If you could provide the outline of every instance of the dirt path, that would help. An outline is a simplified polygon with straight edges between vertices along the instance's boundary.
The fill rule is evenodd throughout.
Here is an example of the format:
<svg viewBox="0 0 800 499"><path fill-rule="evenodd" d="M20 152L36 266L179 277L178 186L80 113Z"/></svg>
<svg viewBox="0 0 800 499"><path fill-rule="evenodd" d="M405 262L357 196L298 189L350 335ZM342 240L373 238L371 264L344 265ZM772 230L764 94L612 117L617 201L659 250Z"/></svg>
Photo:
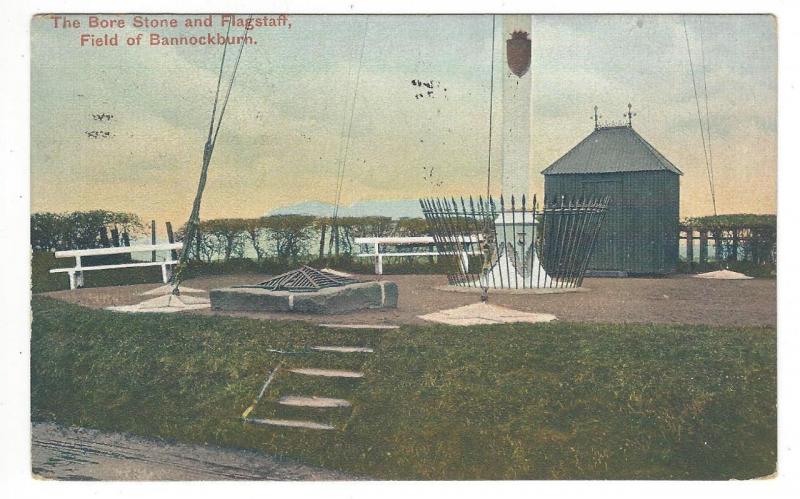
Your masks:
<svg viewBox="0 0 800 499"><path fill-rule="evenodd" d="M685 274L663 278L588 278L583 282L587 292L558 294L530 295L490 293L491 303L527 312L555 314L560 320L583 322L701 324L717 326L775 326L777 321L776 298L776 283L775 279L731 280L696 279ZM436 289L448 282L443 275L385 275L384 279L396 282L400 291L398 309L374 310L331 316L279 313L225 313L208 310L195 311L190 313L219 314L267 319L297 319L320 323L371 324L425 324L418 316L441 310L467 305L478 301L478 295ZM94 308L137 303L145 298L136 294L154 288L159 284L83 289L46 293L52 297ZM185 285L205 290L237 284L252 284L265 280L267 276L255 274L205 277L188 280ZM361 280L376 280L378 276L360 275Z"/></svg>
<svg viewBox="0 0 800 499"><path fill-rule="evenodd" d="M61 426L50 423L33 423L32 428L32 471L34 476L45 479L68 480L322 480L343 480L354 479L341 473L287 461L255 452L189 444L169 443L116 433L107 433L89 429Z"/></svg>

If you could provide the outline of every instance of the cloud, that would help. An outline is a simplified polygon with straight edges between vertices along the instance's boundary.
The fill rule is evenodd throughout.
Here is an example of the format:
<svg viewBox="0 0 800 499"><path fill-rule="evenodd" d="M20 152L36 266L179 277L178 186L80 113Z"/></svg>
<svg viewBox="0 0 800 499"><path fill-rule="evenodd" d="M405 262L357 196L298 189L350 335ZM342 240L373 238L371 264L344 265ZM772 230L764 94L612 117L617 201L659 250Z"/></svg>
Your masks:
<svg viewBox="0 0 800 499"><path fill-rule="evenodd" d="M365 46L350 138L344 203L370 199L402 199L434 194L459 195L482 191L486 178L491 17L487 16L370 16L365 40L363 16L293 16L293 29L254 31L258 44L246 46L217 145L204 204L204 216L251 216L300 199L331 201L344 145L361 43ZM32 22L32 169L34 210L113 206L155 217L183 217L193 196L217 78L220 48L174 47L96 50L77 47L74 32L50 29L45 19ZM705 169L681 17L675 16L534 16L533 34L533 187L541 189L540 171L592 131L591 110L597 104L605 119L620 120L629 101L638 113L633 126L684 171L682 212L686 215L707 213ZM768 16L705 16L702 21L713 141L722 203L738 211L766 211L774 208L776 101L776 49L774 20ZM97 124L89 116L98 111L113 113L114 140L87 140L84 132ZM415 99L411 79L439 80L443 90L432 99ZM699 20L692 16L686 19L694 55L699 45ZM426 180L424 168L435 166L441 186ZM494 125L501 123L500 94L495 92ZM499 168L501 144L495 134L493 163ZM235 50L230 50L225 74L229 76Z"/></svg>

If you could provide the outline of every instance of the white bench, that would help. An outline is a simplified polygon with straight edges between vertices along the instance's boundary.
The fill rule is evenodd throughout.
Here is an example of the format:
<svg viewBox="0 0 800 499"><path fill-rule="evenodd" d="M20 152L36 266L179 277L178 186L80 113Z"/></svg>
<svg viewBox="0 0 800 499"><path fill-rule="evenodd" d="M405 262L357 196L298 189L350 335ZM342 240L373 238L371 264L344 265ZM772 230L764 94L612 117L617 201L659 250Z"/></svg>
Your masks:
<svg viewBox="0 0 800 499"><path fill-rule="evenodd" d="M372 250L367 253L360 253L355 256L360 257L369 257L374 259L375 269L375 274L382 275L383 271L383 258L387 256L393 257L412 256L440 256L444 254L436 250L432 251L387 252L381 251L382 245L409 246L430 245L435 243L434 238L429 236L413 236L411 237L369 237L355 238L354 243L361 245L372 246ZM462 251L459 256L461 265L464 272L468 272L469 263L468 260L469 255L467 251ZM478 243L480 240L480 236L463 237L461 243Z"/></svg>
<svg viewBox="0 0 800 499"><path fill-rule="evenodd" d="M127 254L137 252L149 252L171 250L178 250L182 248L182 243L168 243L164 244L126 246L77 250L55 251L55 258L62 258L75 257L76 265L71 268L63 268L51 269L49 273L68 273L71 290L84 285L83 275L84 271L139 267L160 266L162 271L162 281L166 284L171 276L172 266L179 262L173 259L151 262L134 262L119 264L86 266L82 265L82 257L118 254Z"/></svg>

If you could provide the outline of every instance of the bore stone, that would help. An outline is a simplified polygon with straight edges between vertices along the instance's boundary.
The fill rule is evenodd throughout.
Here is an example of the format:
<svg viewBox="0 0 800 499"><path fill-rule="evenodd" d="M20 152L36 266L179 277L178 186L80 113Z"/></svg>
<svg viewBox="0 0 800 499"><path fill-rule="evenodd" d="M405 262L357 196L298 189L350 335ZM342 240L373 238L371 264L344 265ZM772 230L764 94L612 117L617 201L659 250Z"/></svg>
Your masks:
<svg viewBox="0 0 800 499"><path fill-rule="evenodd" d="M211 305L214 310L233 311L296 312L315 314L338 314L367 309L396 308L398 299L398 289L395 283L387 281L378 281L374 282L360 282L305 292L271 290L255 287L234 287L214 289L210 292Z"/></svg>
<svg viewBox="0 0 800 499"><path fill-rule="evenodd" d="M285 291L274 291L258 288L241 288L227 287L229 288L212 289L210 292L211 308L216 310L233 311L260 311L287 312L291 311L290 298L292 293Z"/></svg>

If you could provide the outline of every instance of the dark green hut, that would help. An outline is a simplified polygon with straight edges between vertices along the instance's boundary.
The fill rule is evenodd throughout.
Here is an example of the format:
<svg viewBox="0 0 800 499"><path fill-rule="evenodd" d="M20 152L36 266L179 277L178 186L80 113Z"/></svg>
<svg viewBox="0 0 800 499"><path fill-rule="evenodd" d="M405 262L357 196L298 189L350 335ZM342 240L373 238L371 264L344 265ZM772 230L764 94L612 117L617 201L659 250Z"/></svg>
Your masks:
<svg viewBox="0 0 800 499"><path fill-rule="evenodd" d="M630 125L620 126L597 126L593 132L563 156L544 170L546 200L555 199L563 195L570 197L611 195L611 202L588 267L592 275L668 274L675 271L678 260L679 177L683 173L645 140Z"/></svg>

